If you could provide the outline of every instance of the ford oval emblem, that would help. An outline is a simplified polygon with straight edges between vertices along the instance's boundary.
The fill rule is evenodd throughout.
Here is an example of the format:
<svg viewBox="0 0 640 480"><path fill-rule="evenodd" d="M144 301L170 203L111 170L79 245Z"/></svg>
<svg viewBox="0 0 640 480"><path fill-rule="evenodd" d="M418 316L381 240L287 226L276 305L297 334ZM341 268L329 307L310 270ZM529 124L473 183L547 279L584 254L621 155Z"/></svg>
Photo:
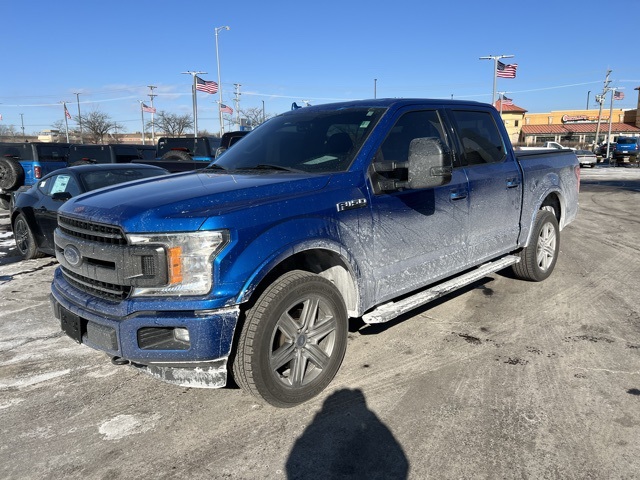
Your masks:
<svg viewBox="0 0 640 480"><path fill-rule="evenodd" d="M82 257L79 251L74 245L69 245L64 248L63 256L70 266L76 267L80 265L82 261Z"/></svg>

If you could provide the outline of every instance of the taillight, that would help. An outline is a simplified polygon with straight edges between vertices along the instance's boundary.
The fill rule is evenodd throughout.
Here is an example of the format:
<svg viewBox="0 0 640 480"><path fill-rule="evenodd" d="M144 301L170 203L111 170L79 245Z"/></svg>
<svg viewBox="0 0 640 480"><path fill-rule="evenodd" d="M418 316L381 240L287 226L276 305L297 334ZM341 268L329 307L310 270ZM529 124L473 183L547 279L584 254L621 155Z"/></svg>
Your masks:
<svg viewBox="0 0 640 480"><path fill-rule="evenodd" d="M40 179L42 176L42 168L39 166L35 166L34 169L34 174L36 179Z"/></svg>

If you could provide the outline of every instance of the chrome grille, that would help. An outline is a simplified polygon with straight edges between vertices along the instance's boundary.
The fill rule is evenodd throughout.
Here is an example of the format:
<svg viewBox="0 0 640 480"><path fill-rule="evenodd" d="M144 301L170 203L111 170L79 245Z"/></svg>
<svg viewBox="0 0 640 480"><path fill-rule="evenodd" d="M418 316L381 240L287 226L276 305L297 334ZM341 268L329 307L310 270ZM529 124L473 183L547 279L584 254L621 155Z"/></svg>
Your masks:
<svg viewBox="0 0 640 480"><path fill-rule="evenodd" d="M61 230L68 235L85 240L103 243L113 245L126 245L127 241L121 229L117 227L70 218L59 214L58 219L58 225Z"/></svg>
<svg viewBox="0 0 640 480"><path fill-rule="evenodd" d="M105 299L118 302L127 298L131 291L131 287L127 286L113 284L96 280L74 273L63 267L61 267L61 271L68 282L77 288L87 293L92 294Z"/></svg>

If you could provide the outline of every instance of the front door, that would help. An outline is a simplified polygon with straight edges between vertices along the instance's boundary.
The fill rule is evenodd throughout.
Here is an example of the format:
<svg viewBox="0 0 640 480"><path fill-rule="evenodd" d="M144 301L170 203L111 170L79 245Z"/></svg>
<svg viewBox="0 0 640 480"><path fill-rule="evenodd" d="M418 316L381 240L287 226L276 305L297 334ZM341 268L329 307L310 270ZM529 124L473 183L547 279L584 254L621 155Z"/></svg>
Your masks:
<svg viewBox="0 0 640 480"><path fill-rule="evenodd" d="M466 175L462 168L454 166L451 182L444 186L414 190L399 188L391 188L390 179L373 171L371 178L373 192L371 204L373 218L372 267L375 273L376 295L375 302L379 303L438 280L466 266L466 244L468 225L468 189ZM374 163L403 162L408 161L409 145L414 138L437 137L446 147L449 141L437 110L408 111L400 116L376 155ZM391 175L402 176L403 172L399 170Z"/></svg>

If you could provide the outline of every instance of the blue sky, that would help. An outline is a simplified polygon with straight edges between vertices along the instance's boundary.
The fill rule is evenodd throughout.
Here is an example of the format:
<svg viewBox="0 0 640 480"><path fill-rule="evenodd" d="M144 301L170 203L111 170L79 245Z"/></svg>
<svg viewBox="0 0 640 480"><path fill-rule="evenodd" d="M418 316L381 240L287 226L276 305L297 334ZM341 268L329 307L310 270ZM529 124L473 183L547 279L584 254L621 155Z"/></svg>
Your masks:
<svg viewBox="0 0 640 480"><path fill-rule="evenodd" d="M637 44L638 0L619 0L613 6L594 0L538 0L534 2L451 0L447 2L411 1L382 2L351 0L245 2L114 0L103 2L64 0L58 2L6 0L1 24L0 111L3 126L13 125L20 131L22 114L26 133L41 131L64 117L60 102L65 100L72 115L77 115L76 91L80 93L81 113L97 110L106 113L129 132L141 131L140 99L149 104L148 85L155 85L155 108L178 114L192 113L191 76L180 74L185 71L205 71L204 79L217 80L214 28L227 25L232 29L218 33L223 102L234 108L234 84L241 84L240 108L264 108L273 115L290 109L291 102L316 104L374 97L394 97L454 98L491 102L493 62L478 57L505 54L515 55L505 63L518 63L517 79L499 79L497 89L530 112L586 108L588 94L591 108L595 108L595 94L601 91L607 69L611 69L611 86L623 88L625 99L614 103L616 108L636 108L640 81ZM198 92L198 127L218 132L217 96Z"/></svg>

